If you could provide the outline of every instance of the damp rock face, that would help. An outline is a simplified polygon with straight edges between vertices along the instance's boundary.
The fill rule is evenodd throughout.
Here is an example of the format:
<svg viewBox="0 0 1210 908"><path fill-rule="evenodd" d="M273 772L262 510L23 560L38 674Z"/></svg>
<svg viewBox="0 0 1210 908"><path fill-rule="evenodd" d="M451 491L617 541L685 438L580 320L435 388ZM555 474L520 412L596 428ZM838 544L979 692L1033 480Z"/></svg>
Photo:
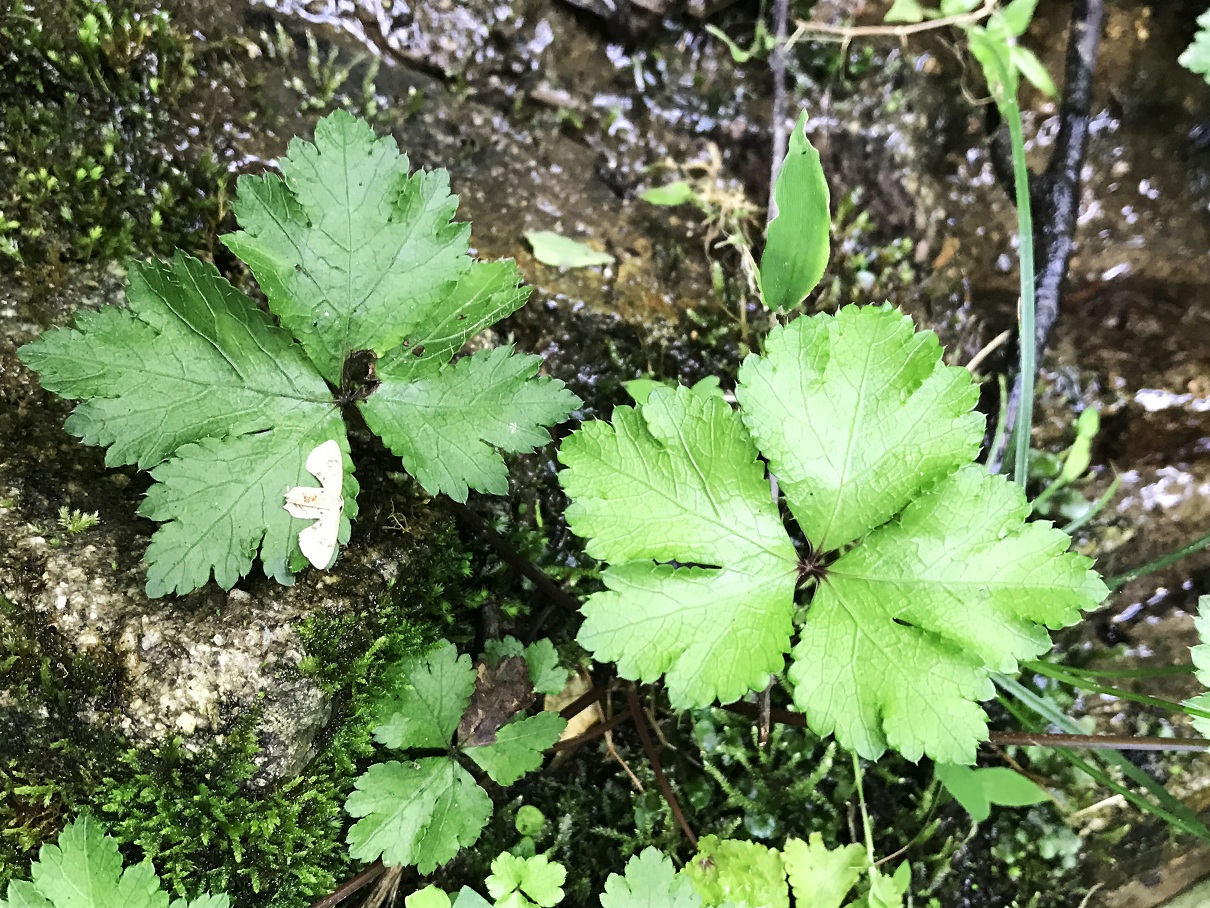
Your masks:
<svg viewBox="0 0 1210 908"><path fill-rule="evenodd" d="M262 709L265 731L262 773L269 779L298 770L310 756L311 742L328 717L328 703L315 684L297 675L302 654L296 624L331 599L323 584L303 582L290 589L256 581L226 594L212 584L190 597L149 600L143 591L144 575L139 559L155 526L135 513L147 481L132 470L108 470L101 451L84 446L61 429L71 405L42 390L33 374L16 358L16 348L36 335L28 299L10 299L0 314L0 540L0 596L52 629L72 650L118 669L124 695L113 716L81 716L85 721L106 721L135 743L153 744L178 735L188 744L210 739L245 710ZM60 311L121 301L121 274L107 270L62 289ZM87 529L69 519L72 512L97 515L99 523Z"/></svg>

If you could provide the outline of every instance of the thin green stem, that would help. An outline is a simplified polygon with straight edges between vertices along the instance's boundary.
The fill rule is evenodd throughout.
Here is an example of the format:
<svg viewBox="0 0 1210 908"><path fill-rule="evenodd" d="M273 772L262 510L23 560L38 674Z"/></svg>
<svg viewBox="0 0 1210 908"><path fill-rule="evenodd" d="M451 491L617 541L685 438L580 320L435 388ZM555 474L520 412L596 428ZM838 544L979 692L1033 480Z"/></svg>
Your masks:
<svg viewBox="0 0 1210 908"><path fill-rule="evenodd" d="M1111 484L1101 496L1096 500L1085 514L1069 523L1062 528L1063 532L1070 536L1083 527L1105 508L1116 493L1120 485L1120 477L1115 477Z"/></svg>
<svg viewBox="0 0 1210 908"><path fill-rule="evenodd" d="M1210 546L1210 533L1173 553L1160 557L1141 566L1111 578L1106 582L1111 590L1117 590L1127 583L1151 573L1165 568L1205 548Z"/></svg>
<svg viewBox="0 0 1210 908"><path fill-rule="evenodd" d="M1089 677L1116 678L1155 678L1181 674L1190 674L1198 669L1191 663L1185 663L1176 665L1126 670L1104 670L1080 668L1065 666L1064 670L1072 674ZM1026 668L1032 668L1034 662L1024 664Z"/></svg>
<svg viewBox="0 0 1210 908"><path fill-rule="evenodd" d="M1002 114L1009 127L1018 223L1019 246L1020 294L1019 334L1020 361L1019 365L1020 393L1013 433L1015 443L1012 476L1023 488L1027 484L1036 368L1035 273L1032 215L1021 116L1015 93L1008 94L1009 74L1004 69L1004 64L997 53L995 58L1000 71L1000 88L993 90Z"/></svg>
<svg viewBox="0 0 1210 908"><path fill-rule="evenodd" d="M858 756L854 751L851 755L853 766L855 783L863 825L864 837L866 846L870 877L872 883L877 873L872 835L872 827L868 812L866 800L864 795L862 770Z"/></svg>

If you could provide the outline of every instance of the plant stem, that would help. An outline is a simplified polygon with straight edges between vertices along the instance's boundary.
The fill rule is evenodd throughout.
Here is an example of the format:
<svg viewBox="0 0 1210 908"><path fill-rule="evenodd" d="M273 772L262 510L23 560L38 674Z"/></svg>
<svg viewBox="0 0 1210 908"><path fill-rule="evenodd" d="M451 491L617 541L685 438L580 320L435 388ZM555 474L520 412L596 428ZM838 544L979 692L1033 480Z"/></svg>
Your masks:
<svg viewBox="0 0 1210 908"><path fill-rule="evenodd" d="M1027 484L1036 368L1035 273L1033 226L1021 115L1015 92L1009 93L1007 89L1010 74L1004 71L1003 62L997 54L995 59L1000 70L1000 88L992 90L1000 110L1009 127L1018 225L1020 287L1019 337L1020 355L1019 367L1020 385L1019 403L1012 436L1015 442L1012 477L1022 488Z"/></svg>
<svg viewBox="0 0 1210 908"><path fill-rule="evenodd" d="M672 812L691 844L696 848L698 840L689 824L665 775L658 754L651 739L646 717L638 697L636 687L632 684L628 691L629 707L644 750L662 793Z"/></svg>
<svg viewBox="0 0 1210 908"><path fill-rule="evenodd" d="M1116 591L1129 582L1172 565L1210 545L1210 533L1173 553L1160 557L1141 566L1109 579L1107 583L1111 590Z"/></svg>
<svg viewBox="0 0 1210 908"><path fill-rule="evenodd" d="M311 908L332 908L372 882L384 873L387 869L380 859L367 867L341 885L335 892L313 904Z"/></svg>
<svg viewBox="0 0 1210 908"><path fill-rule="evenodd" d="M863 774L858 755L855 752L851 754L855 783L863 826L863 832L867 853L871 882L872 884L877 873L872 836L872 829L863 788Z"/></svg>

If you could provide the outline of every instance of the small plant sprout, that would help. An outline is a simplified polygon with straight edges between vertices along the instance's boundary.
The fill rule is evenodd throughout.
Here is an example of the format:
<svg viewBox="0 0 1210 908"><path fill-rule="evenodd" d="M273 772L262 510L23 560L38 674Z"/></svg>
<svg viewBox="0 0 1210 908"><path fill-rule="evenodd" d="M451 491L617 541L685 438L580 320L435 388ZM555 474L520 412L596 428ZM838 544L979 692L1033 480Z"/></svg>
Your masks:
<svg viewBox="0 0 1210 908"><path fill-rule="evenodd" d="M58 525L70 536L77 535L95 527L101 522L98 512L83 512L77 509L70 509L66 506L61 506L58 512Z"/></svg>

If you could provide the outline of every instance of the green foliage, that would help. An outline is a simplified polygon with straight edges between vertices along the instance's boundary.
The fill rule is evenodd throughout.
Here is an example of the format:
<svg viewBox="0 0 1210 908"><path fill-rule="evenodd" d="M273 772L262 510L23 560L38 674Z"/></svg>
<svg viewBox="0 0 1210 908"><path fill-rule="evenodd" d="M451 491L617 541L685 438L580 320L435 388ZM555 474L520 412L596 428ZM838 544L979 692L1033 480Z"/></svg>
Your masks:
<svg viewBox="0 0 1210 908"><path fill-rule="evenodd" d="M1199 599L1198 612L1194 622L1201 642L1190 650L1198 678L1204 687L1210 688L1210 596L1203 596ZM1186 705L1210 712L1210 693L1203 693L1187 701ZM1210 737L1210 719L1203 717L1193 716L1191 720L1195 728L1201 735Z"/></svg>
<svg viewBox="0 0 1210 908"><path fill-rule="evenodd" d="M368 862L380 857L389 865L416 865L423 874L452 859L460 849L476 841L491 815L492 801L458 760L457 753L470 758L497 784L509 785L541 763L542 752L554 742L567 723L552 712L532 717L516 716L515 701L504 695L500 700L514 702L513 712L494 699L489 673L477 673L468 656L459 656L453 644L443 644L422 657L410 657L387 673L388 691L379 704L380 723L373 734L380 743L396 749L448 750L448 754L375 764L355 782L356 789L346 802L346 811L358 820L347 835L351 857ZM483 741L463 724L464 715L474 721ZM456 729L460 740L455 748L450 745ZM478 708L469 712L474 691Z"/></svg>
<svg viewBox="0 0 1210 908"><path fill-rule="evenodd" d="M91 798L117 840L135 845L158 866L168 888L181 897L206 889L229 894L238 904L262 904L272 908L302 908L333 889L349 865L339 837L344 817L340 806L351 782L333 770L355 744L347 739L333 743L302 773L264 789L254 784L261 747L255 732L256 713L248 713L226 733L223 741L194 754L174 740L154 749L129 749L108 772ZM343 734L357 736L357 722Z"/></svg>
<svg viewBox="0 0 1210 908"><path fill-rule="evenodd" d="M983 26L971 21L962 21L957 24L967 34L972 54L980 64L995 96L1002 90L1015 97L1019 77L1023 76L1045 95L1055 96L1056 88L1044 66L1032 51L1018 44L1017 40L1028 29L1039 0L1011 0L1006 5L993 11ZM925 20L965 16L981 6L983 0L941 0L939 7L927 7L917 0L896 0L883 20L889 23L917 23Z"/></svg>
<svg viewBox="0 0 1210 908"><path fill-rule="evenodd" d="M738 907L789 908L789 897L784 866L779 851L760 844L746 841L723 839L710 835L699 840L697 854L681 871L689 878L707 908L731 903Z"/></svg>
<svg viewBox="0 0 1210 908"><path fill-rule="evenodd" d="M600 897L601 908L699 908L704 904L691 879L677 873L670 859L653 848L647 848L627 862L624 875L612 874L607 879L604 892Z"/></svg>
<svg viewBox="0 0 1210 908"><path fill-rule="evenodd" d="M1178 58L1178 63L1191 72L1201 75L1210 83L1210 9L1199 16L1197 20L1198 30L1195 34L1192 42L1181 54Z"/></svg>
<svg viewBox="0 0 1210 908"><path fill-rule="evenodd" d="M203 249L211 224L218 220L221 193L214 191L228 179L211 134L195 135L183 151L177 150L187 122L197 131L189 112L190 91L199 78L223 81L224 54L196 55L197 39L151 0L34 0L7 6L0 20L0 122L5 124L0 143L0 259L30 268L30 277L99 255L122 257L134 252L169 252L175 240Z"/></svg>
<svg viewBox="0 0 1210 908"><path fill-rule="evenodd" d="M977 823L989 819L992 805L1009 806L1026 806L1046 801L1048 796L1036 783L1019 773L1005 767L992 767L976 769L959 765L935 764L936 777L971 816Z"/></svg>
<svg viewBox="0 0 1210 908"><path fill-rule="evenodd" d="M549 639L543 638L524 646L513 637L508 636L497 640L489 640L485 645L484 659L489 665L496 666L504 656L521 656L526 660L534 686L535 692L545 694L558 694L566 687L569 675L568 671L562 668L557 650Z"/></svg>
<svg viewBox="0 0 1210 908"><path fill-rule="evenodd" d="M10 881L7 899L0 899L0 908L169 908L169 895L160 888L160 882L150 861L123 868L117 842L105 834L99 823L85 814L64 829L56 845L45 844L32 868L32 882ZM230 902L226 895L216 896L205 895L191 901L179 899L173 901L170 908L229 908Z"/></svg>
<svg viewBox="0 0 1210 908"><path fill-rule="evenodd" d="M501 908L554 908L564 897L562 886L566 879L566 870L562 865L543 856L522 858L504 852L492 862L492 873L485 881L489 893Z"/></svg>
<svg viewBox="0 0 1210 908"><path fill-rule="evenodd" d="M796 905L805 908L840 908L845 897L859 879L868 862L865 852L860 845L852 844L831 850L826 847L819 833L812 833L807 841L792 838L787 841L781 854Z"/></svg>
<svg viewBox="0 0 1210 908"><path fill-rule="evenodd" d="M788 150L774 185L774 198L778 211L767 227L767 241L760 267L761 290L765 303L776 311L786 311L798 305L821 280L829 258L831 218L829 208L829 192L818 152L807 139L804 130L807 114L803 111L790 134Z"/></svg>
<svg viewBox="0 0 1210 908"><path fill-rule="evenodd" d="M157 479L139 512L162 523L147 552L149 596L191 592L211 577L228 589L260 559L268 576L289 584L304 554L316 567L329 567L338 542L347 541L357 493L340 406L356 401L367 421L431 495L444 492L464 501L470 487L499 494L508 488L501 452L522 452L550 439L543 426L566 417L579 400L554 379L535 378L540 360L500 348L448 363L469 337L520 306L525 298L513 263L474 263L467 255L468 226L450 223L456 206L445 171L412 174L390 138L376 139L367 125L339 112L317 124L315 145L295 139L281 165L284 176L241 177L235 211L245 229L223 240L250 264L282 328L208 265L179 253L171 263L153 262L133 267L128 290L129 308L80 313L75 329L54 329L19 352L50 390L81 402L66 427L89 444L106 445L109 465L136 463Z"/></svg>
<svg viewBox="0 0 1210 908"><path fill-rule="evenodd" d="M1024 524L1030 508L1018 489L970 464L982 435L967 371L943 366L935 335L913 332L910 321L887 307L847 310L798 320L771 333L764 356L750 355L741 369L737 391L743 418L719 398L656 387L644 405L616 408L613 423L589 423L563 443L561 480L573 502L566 517L594 557L611 562L603 577L608 590L589 597L579 639L598 659L616 661L623 676L651 682L664 673L673 706L701 706L764 687L770 674L781 672L792 638L796 588L806 580L814 591L787 673L811 728L872 759L891 746L913 760L924 754L948 762L970 762L987 726L978 701L992 696L989 671L1006 671L1050 646L1044 627L1068 626L1108 592L1084 557L1064 552L1070 540L1044 523ZM800 559L772 501L758 447L806 538L809 552Z"/></svg>
<svg viewBox="0 0 1210 908"><path fill-rule="evenodd" d="M611 264L615 258L608 253L595 250L586 244L550 231L529 231L524 234L532 249L535 258L541 263L552 267L567 268L583 268Z"/></svg>

